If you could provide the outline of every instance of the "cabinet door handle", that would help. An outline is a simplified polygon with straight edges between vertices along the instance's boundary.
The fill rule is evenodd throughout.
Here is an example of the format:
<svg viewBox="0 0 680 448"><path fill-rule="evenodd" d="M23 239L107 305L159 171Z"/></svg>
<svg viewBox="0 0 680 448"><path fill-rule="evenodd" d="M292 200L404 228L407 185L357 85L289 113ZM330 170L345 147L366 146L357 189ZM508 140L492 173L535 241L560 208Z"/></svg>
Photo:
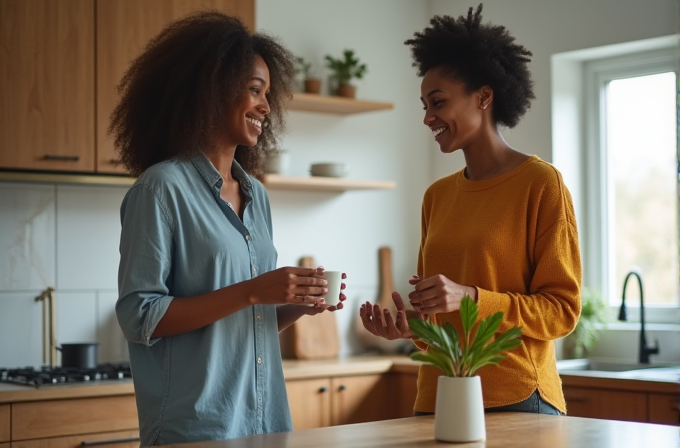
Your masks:
<svg viewBox="0 0 680 448"><path fill-rule="evenodd" d="M122 443L139 442L141 437L135 437L121 438L111 439L107 439L95 441L85 441L81 442L81 446L85 447L101 445Z"/></svg>
<svg viewBox="0 0 680 448"><path fill-rule="evenodd" d="M326 393L328 390L328 388L324 386L325 387L320 387L318 391L320 393Z"/></svg>
<svg viewBox="0 0 680 448"><path fill-rule="evenodd" d="M344 385L340 385L338 388L338 391L343 391L347 389L348 388Z"/></svg>
<svg viewBox="0 0 680 448"><path fill-rule="evenodd" d="M46 154L43 158L44 160L53 161L70 161L75 162L79 161L80 157L79 156L71 155L64 155Z"/></svg>
<svg viewBox="0 0 680 448"><path fill-rule="evenodd" d="M119 159L110 159L109 162L109 164L111 164L115 166L122 164L122 161Z"/></svg>

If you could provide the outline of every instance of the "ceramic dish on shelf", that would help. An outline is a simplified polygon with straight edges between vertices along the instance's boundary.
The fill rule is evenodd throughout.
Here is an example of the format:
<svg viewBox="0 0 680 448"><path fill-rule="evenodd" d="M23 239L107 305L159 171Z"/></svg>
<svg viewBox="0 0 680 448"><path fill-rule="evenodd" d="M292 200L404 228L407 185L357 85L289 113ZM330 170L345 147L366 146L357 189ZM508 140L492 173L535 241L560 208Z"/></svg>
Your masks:
<svg viewBox="0 0 680 448"><path fill-rule="evenodd" d="M340 163L316 163L311 165L310 172L311 176L332 177L339 178L347 176L349 172L349 168L346 164Z"/></svg>

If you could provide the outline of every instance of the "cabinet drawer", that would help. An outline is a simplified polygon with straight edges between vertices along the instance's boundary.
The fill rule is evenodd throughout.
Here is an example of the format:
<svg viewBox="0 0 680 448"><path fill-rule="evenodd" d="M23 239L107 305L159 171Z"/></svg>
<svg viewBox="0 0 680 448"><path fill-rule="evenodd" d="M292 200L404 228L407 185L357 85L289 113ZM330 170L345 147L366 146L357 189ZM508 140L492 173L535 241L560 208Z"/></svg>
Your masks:
<svg viewBox="0 0 680 448"><path fill-rule="evenodd" d="M639 392L604 390L576 387L564 387L564 393L567 404L567 412L569 416L642 422L647 422L647 394Z"/></svg>
<svg viewBox="0 0 680 448"><path fill-rule="evenodd" d="M680 395L674 394L668 394L650 393L648 397L648 407L649 417L648 421L651 423L667 424L679 426L680 424L680 412L679 408L680 404Z"/></svg>
<svg viewBox="0 0 680 448"><path fill-rule="evenodd" d="M12 419L11 424L13 445L14 441L71 435L138 429L138 419L134 395L94 398L74 399L12 404Z"/></svg>
<svg viewBox="0 0 680 448"><path fill-rule="evenodd" d="M12 442L12 448L86 448L90 447L95 448L139 448L139 431L121 431L115 432L81 435L62 437L16 442Z"/></svg>
<svg viewBox="0 0 680 448"><path fill-rule="evenodd" d="M0 442L10 442L10 405L0 405Z"/></svg>

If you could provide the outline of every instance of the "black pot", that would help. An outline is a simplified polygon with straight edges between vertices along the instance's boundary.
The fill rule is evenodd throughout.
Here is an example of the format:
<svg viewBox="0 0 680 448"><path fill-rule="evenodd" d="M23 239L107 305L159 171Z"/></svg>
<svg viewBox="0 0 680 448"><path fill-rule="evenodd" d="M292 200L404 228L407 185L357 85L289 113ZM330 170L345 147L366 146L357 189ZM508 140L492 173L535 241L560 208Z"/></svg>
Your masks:
<svg viewBox="0 0 680 448"><path fill-rule="evenodd" d="M72 344L62 344L58 348L61 352L61 364L62 368L94 369L98 364L98 357L97 355L98 343L74 343Z"/></svg>

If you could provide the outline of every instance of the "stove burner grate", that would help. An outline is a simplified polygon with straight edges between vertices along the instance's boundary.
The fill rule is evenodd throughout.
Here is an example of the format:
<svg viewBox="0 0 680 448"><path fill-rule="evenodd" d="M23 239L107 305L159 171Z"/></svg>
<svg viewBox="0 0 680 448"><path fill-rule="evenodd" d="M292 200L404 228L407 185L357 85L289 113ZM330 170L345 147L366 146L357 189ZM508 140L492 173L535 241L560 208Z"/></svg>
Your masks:
<svg viewBox="0 0 680 448"><path fill-rule="evenodd" d="M37 388L44 386L61 385L69 383L83 383L95 381L112 380L123 380L132 378L129 364L125 363L118 364L103 364L91 369L71 368L67 368L43 366L39 368L30 367L10 369L4 368L0 368L0 382L29 385L34 386Z"/></svg>

